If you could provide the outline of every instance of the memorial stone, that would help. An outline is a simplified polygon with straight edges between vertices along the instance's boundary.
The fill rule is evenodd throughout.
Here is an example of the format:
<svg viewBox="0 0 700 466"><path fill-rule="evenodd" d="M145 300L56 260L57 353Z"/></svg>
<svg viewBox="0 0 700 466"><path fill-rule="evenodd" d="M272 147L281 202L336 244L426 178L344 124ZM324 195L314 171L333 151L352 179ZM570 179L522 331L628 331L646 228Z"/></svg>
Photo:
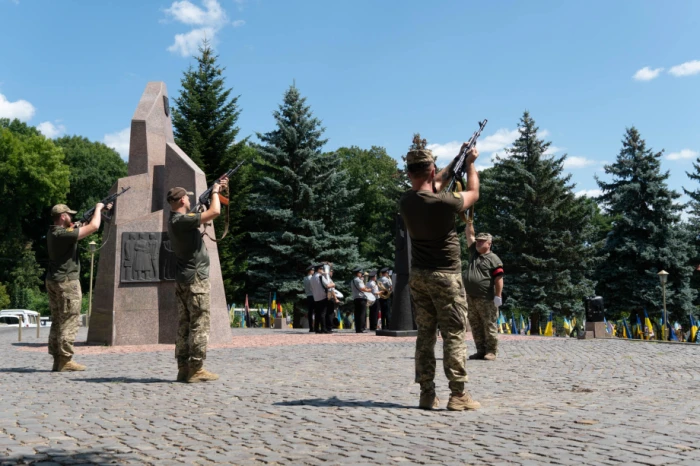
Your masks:
<svg viewBox="0 0 700 466"><path fill-rule="evenodd" d="M148 82L131 121L128 176L117 181L110 192L114 193L124 187L132 187L116 202L112 220L104 224L103 241L97 272L87 343L113 345L174 344L176 339L178 317L175 293L175 262L167 232L167 223L171 213L165 195L171 187L180 186L196 194L190 201L194 205L199 194L207 189L205 173L175 144L166 85L162 82ZM205 235L204 240L210 258L211 304L211 329L209 343L225 343L231 340L230 327L218 254L217 244Z"/></svg>

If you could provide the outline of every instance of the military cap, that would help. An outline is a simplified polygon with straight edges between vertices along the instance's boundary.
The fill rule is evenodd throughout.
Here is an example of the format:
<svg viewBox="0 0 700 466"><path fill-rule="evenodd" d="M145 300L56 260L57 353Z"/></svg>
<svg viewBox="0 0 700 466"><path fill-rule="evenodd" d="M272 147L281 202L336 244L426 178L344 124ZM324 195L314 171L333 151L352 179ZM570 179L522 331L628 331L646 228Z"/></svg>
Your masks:
<svg viewBox="0 0 700 466"><path fill-rule="evenodd" d="M180 199L186 195L194 195L194 193L186 190L185 188L180 187L176 187L169 190L167 194L167 201L172 202L176 201Z"/></svg>
<svg viewBox="0 0 700 466"><path fill-rule="evenodd" d="M312 265L311 265L306 268L306 272L314 270L314 266Z"/></svg>
<svg viewBox="0 0 700 466"><path fill-rule="evenodd" d="M384 273L389 271L389 268L387 267L385 267L381 269L380 272L380 273Z"/></svg>
<svg viewBox="0 0 700 466"><path fill-rule="evenodd" d="M377 271L373 269L369 271L369 276L372 277L377 275Z"/></svg>
<svg viewBox="0 0 700 466"><path fill-rule="evenodd" d="M359 273L363 271L363 268L361 267L356 267L352 270L354 274Z"/></svg>
<svg viewBox="0 0 700 466"><path fill-rule="evenodd" d="M54 216L61 215L59 214L65 213L76 214L77 212L70 209L67 205L63 204L59 204L54 206L51 210L51 215Z"/></svg>
<svg viewBox="0 0 700 466"><path fill-rule="evenodd" d="M483 240L492 241L492 235L491 235L488 233L483 232L476 235L475 239L478 240Z"/></svg>
<svg viewBox="0 0 700 466"><path fill-rule="evenodd" d="M415 149L417 150L412 150L407 153L406 160L407 165L426 162L433 162L434 164L435 159L433 155L431 150L427 149Z"/></svg>

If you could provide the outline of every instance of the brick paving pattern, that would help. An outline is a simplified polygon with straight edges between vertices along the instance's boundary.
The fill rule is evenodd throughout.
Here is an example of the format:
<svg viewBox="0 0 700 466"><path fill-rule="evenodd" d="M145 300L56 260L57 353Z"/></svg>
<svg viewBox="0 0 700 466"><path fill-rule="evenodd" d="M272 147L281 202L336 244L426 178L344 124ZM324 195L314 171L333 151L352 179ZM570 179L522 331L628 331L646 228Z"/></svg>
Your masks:
<svg viewBox="0 0 700 466"><path fill-rule="evenodd" d="M468 361L469 390L484 407L477 412L452 412L445 410L449 394L439 359L437 385L442 409L433 412L416 409L419 391L413 379L415 339L352 334L314 335L302 330L236 329L231 344L209 349L206 367L222 376L217 382L194 384L175 383L176 369L172 345L126 348L76 346L76 360L88 366L87 372L51 373L51 358L46 352L47 329L38 341L31 328L24 332L22 344L17 342L16 329L0 329L0 401L0 464L159 464L283 464L316 465L357 464L493 464L700 465L700 345L673 345L620 341L501 336L498 361ZM81 328L77 341L84 341L87 332ZM441 358L440 340L435 354Z"/></svg>

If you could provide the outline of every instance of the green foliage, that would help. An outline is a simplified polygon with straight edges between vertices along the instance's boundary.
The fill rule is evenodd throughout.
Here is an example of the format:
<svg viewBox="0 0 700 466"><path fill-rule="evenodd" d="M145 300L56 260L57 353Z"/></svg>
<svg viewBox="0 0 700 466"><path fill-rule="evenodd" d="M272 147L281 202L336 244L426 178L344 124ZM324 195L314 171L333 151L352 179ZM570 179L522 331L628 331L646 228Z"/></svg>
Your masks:
<svg viewBox="0 0 700 466"><path fill-rule="evenodd" d="M663 151L655 153L648 147L635 127L626 130L621 149L614 163L605 167L605 172L614 178L610 183L596 179L603 192L600 200L615 219L602 252L610 256L600 267L598 273L600 279L597 290L605 298L606 312L615 319L623 312L641 313L645 307L650 317L661 315L662 303L662 291L657 273L663 269L670 273L668 280L666 300L670 317L680 320L694 309L692 302L698 293L688 285L694 267L689 265L693 251L691 233L680 225L680 212L685 206L674 203L681 195L669 189L666 182L670 174L661 172L660 161Z"/></svg>
<svg viewBox="0 0 700 466"><path fill-rule="evenodd" d="M25 240L30 240L36 244L46 232L44 226L48 224L50 207L55 204L64 201L69 187L69 169L64 163L64 156L60 148L33 129L20 122L3 120L0 126L0 188L6 208L0 209L0 257L19 259ZM8 280L7 269L0 271L0 280Z"/></svg>
<svg viewBox="0 0 700 466"><path fill-rule="evenodd" d="M296 87L292 86L285 93L283 102L273 114L276 121L276 130L257 136L264 144L256 146L260 158L261 174L251 198L250 211L249 269L248 274L254 299L265 299L270 291L276 291L278 301L305 300L302 281L307 265L326 260L335 263L335 283L341 283L343 276L348 277L347 270L359 262L356 238L352 235L353 221L358 210L350 201L357 193L357 189L350 189L347 172L340 167L340 160L336 154L323 154L321 150L326 141L321 138L323 131L320 120L315 118Z"/></svg>
<svg viewBox="0 0 700 466"><path fill-rule="evenodd" d="M31 243L27 243L19 260L10 275L12 279L11 289L12 291L12 307L19 309L31 309L32 301L33 297L31 292L39 292L39 287L42 283L40 279L44 271L36 261L35 254L31 247Z"/></svg>
<svg viewBox="0 0 700 466"><path fill-rule="evenodd" d="M0 283L0 309L5 309L9 307L11 303L10 295L8 293L7 286L4 284Z"/></svg>
<svg viewBox="0 0 700 466"><path fill-rule="evenodd" d="M53 142L62 149L65 156L64 162L70 169L70 190L67 196L67 205L80 213L92 207L98 202L109 194L109 191L118 179L127 176L127 165L115 150L100 142L93 142L84 137L76 136L64 136Z"/></svg>
<svg viewBox="0 0 700 466"><path fill-rule="evenodd" d="M338 149L337 154L341 161L341 168L348 172L352 185L358 188L357 194L351 198L350 203L361 207L357 212L352 233L358 239L360 256L366 261L378 267L391 266L394 262L395 214L397 210L397 202L404 190L396 160L389 156L384 148L373 146L368 150L354 146Z"/></svg>
<svg viewBox="0 0 700 466"><path fill-rule="evenodd" d="M198 55L196 69L191 67L183 74L181 93L174 101L172 116L176 144L205 172L209 184L244 159L249 162L256 157L255 151L247 146L247 138L236 142L239 129L236 125L240 112L238 105L238 96L231 96L232 90L226 88L223 73L225 68L218 66L216 57L206 40ZM250 163L245 163L230 181L229 200L230 204L229 233L218 245L226 295L228 300L243 300L246 275L247 252L241 244L245 233L241 226L245 215L255 172ZM225 214L222 208L222 217L215 222L218 238L223 233Z"/></svg>
<svg viewBox="0 0 700 466"><path fill-rule="evenodd" d="M532 321L532 332L537 333L539 320L548 316L550 312L568 316L582 312L582 298L593 293L592 271L601 259L595 257L597 232L592 220L596 212L590 202L575 197L569 175L563 175L563 163L566 156L554 157L545 154L551 143L537 138L538 129L527 111L519 123L519 137L508 151L508 157L499 158L495 166L481 175L481 194L475 210L475 227L478 232L486 231L494 235L493 250L505 264L506 280L504 292L508 297L502 309L507 312L516 307L527 311Z"/></svg>

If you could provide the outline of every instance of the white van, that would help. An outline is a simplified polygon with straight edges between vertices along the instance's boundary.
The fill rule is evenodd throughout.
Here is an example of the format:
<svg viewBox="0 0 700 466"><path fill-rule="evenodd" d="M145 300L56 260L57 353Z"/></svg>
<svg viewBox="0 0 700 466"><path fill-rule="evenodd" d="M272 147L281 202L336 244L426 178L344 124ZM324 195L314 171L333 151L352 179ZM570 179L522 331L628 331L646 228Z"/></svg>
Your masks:
<svg viewBox="0 0 700 466"><path fill-rule="evenodd" d="M5 326L17 326L21 323L22 327L37 327L40 323L40 314L36 311L21 309L0 310L0 325Z"/></svg>

